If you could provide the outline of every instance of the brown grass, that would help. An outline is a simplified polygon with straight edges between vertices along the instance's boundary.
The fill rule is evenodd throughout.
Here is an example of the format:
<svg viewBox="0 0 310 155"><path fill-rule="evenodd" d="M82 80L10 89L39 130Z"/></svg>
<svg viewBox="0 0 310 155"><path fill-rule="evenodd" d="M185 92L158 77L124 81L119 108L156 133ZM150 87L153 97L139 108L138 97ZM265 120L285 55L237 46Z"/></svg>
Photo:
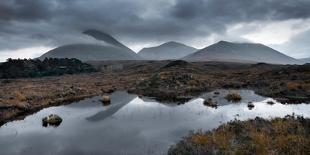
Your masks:
<svg viewBox="0 0 310 155"><path fill-rule="evenodd" d="M25 102L27 100L26 96L22 93L18 91L16 91L15 94L15 96L18 101Z"/></svg>
<svg viewBox="0 0 310 155"><path fill-rule="evenodd" d="M219 154L259 154L257 155L273 154L277 155L284 154L308 154L310 151L310 119L305 119L301 117L288 116L283 119L278 118L270 121L257 118L258 119L242 122L236 121L225 124L216 129L211 132L203 133L200 131L189 136L175 146L171 147L168 154L172 155L176 154L180 155L187 154L214 154L215 150Z"/></svg>
<svg viewBox="0 0 310 155"><path fill-rule="evenodd" d="M208 136L201 134L195 134L197 135L193 135L191 138L191 140L194 144L195 143L199 145L205 145L210 141Z"/></svg>
<svg viewBox="0 0 310 155"><path fill-rule="evenodd" d="M227 94L225 98L229 101L236 102L238 102L242 100L242 98L240 94L236 92L232 92L228 94Z"/></svg>
<svg viewBox="0 0 310 155"><path fill-rule="evenodd" d="M301 88L301 84L296 82L288 82L287 85L288 90L296 90Z"/></svg>

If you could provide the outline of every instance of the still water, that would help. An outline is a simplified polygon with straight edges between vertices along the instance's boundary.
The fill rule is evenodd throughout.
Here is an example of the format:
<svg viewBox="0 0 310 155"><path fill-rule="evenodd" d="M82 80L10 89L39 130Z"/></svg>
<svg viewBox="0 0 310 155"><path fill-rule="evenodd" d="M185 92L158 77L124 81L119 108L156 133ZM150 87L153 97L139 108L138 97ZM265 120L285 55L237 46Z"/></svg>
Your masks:
<svg viewBox="0 0 310 155"><path fill-rule="evenodd" d="M236 119L245 120L259 116L264 118L283 117L289 114L301 115L310 118L310 105L305 104L293 105L285 105L275 102L273 99L260 96L249 90L237 90L241 95L243 99L240 103L230 103L223 97L230 91L226 90L217 90L221 94L217 95L213 92L207 93L182 105L178 105L161 103L151 99L141 98L135 95L124 92L116 92L111 95L112 103L108 106L104 106L100 101L100 97L95 97L87 99L67 105L47 108L27 117L23 120L19 121L9 122L0 128L0 155L12 155L16 154L31 155L54 154L72 155L87 154L106 154L110 155L117 154L131 155L148 154L165 154L170 146L176 143L191 130L196 130L200 129L207 130L215 128L221 124ZM43 127L41 119L50 114L56 114L62 117L63 121L58 127ZM216 109L209 107L203 105L203 101L208 98L212 98L220 104ZM251 111L247 106L247 102L253 102L255 106ZM272 105L266 103L273 100L276 104Z"/></svg>

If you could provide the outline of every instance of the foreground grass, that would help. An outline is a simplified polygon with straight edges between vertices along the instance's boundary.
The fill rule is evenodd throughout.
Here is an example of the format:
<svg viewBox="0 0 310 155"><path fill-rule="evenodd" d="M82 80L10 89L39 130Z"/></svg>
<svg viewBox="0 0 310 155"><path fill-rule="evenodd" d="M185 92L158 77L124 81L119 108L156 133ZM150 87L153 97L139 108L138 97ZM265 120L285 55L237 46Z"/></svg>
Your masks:
<svg viewBox="0 0 310 155"><path fill-rule="evenodd" d="M309 154L310 150L310 119L305 119L302 117L288 116L284 118L277 118L270 121L259 118L242 122L237 120L220 126L220 127L209 132L203 133L201 131L191 134L176 145L170 148L168 154L171 155L204 154L276 154L294 154L298 155Z"/></svg>

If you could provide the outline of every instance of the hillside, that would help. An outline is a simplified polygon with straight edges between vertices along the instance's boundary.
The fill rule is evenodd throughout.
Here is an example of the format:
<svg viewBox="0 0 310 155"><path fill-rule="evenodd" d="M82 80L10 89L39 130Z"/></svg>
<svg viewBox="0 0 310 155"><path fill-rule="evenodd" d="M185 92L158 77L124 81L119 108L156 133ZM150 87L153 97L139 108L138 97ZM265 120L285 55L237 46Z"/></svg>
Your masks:
<svg viewBox="0 0 310 155"><path fill-rule="evenodd" d="M307 63L310 63L310 58L304 58L299 60L303 61Z"/></svg>
<svg viewBox="0 0 310 155"><path fill-rule="evenodd" d="M141 50L138 54L139 55L143 58L149 60L162 60L179 59L185 56L193 53L197 51L198 50L194 48L180 43L174 42L169 42L165 43L156 47L145 48Z"/></svg>
<svg viewBox="0 0 310 155"><path fill-rule="evenodd" d="M141 58L133 51L121 43L111 36L105 33L99 31L93 30L89 30L84 32L83 33L83 34L91 36L98 40L105 42L105 43L109 45L101 44L82 44L84 43L77 44L73 44L61 46L49 51L38 58L42 60L45 58L74 58L79 59L83 61L91 61L114 60L140 60Z"/></svg>
<svg viewBox="0 0 310 155"><path fill-rule="evenodd" d="M133 52L128 51L121 48L110 46L97 45L89 44L74 44L70 45L67 45L56 48L46 53L39 58L42 59L46 57L50 58L75 58L84 61L90 61L111 60L134 60L141 59Z"/></svg>
<svg viewBox="0 0 310 155"><path fill-rule="evenodd" d="M252 63L261 62L275 64L302 64L302 62L296 59L292 58L277 51L267 46L261 44L245 43L236 43L221 41L217 43L207 47L183 58L184 60L191 61L212 61L235 62L239 62Z"/></svg>

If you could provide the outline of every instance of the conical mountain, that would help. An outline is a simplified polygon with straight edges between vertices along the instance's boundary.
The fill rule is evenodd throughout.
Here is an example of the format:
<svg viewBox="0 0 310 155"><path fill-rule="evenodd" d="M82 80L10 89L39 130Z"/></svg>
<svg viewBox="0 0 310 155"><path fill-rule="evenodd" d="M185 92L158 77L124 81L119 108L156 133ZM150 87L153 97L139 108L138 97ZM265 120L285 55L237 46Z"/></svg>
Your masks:
<svg viewBox="0 0 310 155"><path fill-rule="evenodd" d="M225 41L221 41L215 44L214 44L196 52L185 57L182 59L189 61L216 61L231 62L252 63L259 62L275 64L302 64L301 61L288 56L271 48L262 44L244 43L234 43Z"/></svg>
<svg viewBox="0 0 310 155"><path fill-rule="evenodd" d="M106 33L95 30L88 30L83 32L85 34L93 37L98 40L105 42L105 44L79 44L73 44L61 46L49 51L41 56L40 59L43 59L47 57L50 58L75 58L79 59L83 61L91 61L114 60L139 60L142 58L139 56L133 51L118 41L110 35Z"/></svg>
<svg viewBox="0 0 310 155"><path fill-rule="evenodd" d="M197 51L198 50L194 48L180 43L174 42L168 42L161 45L155 47L145 48L141 50L138 54L140 56L145 59L150 60L164 60L175 59L179 59L185 56L193 53Z"/></svg>
<svg viewBox="0 0 310 155"><path fill-rule="evenodd" d="M110 35L106 33L96 30L92 29L88 30L87 30L82 33L90 36L91 36L96 39L99 40L103 41L107 43L115 46L118 47L126 49L129 51L131 51L131 49L130 49L126 46L121 43Z"/></svg>

